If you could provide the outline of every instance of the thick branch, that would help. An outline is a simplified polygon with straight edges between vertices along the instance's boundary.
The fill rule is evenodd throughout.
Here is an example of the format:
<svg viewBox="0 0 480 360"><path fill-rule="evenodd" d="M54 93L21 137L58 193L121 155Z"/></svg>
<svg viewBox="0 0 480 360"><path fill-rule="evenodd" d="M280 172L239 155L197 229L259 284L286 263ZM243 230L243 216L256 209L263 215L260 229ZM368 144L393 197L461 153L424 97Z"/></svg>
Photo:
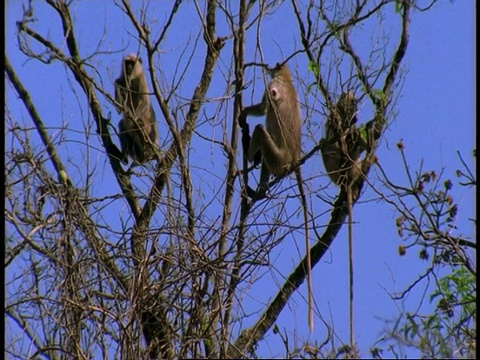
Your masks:
<svg viewBox="0 0 480 360"><path fill-rule="evenodd" d="M245 357L265 335L267 331L271 328L292 295L303 283L307 275L307 255L290 275L269 306L252 327L242 332L237 340L229 349L227 354L227 358L234 358ZM317 264L327 251L343 225L348 214L348 207L346 206L347 194L343 189L336 200L329 224L324 233L315 246L311 248L310 252L312 264L312 268ZM359 187L363 186L363 180L360 181ZM353 203L357 199L352 199Z"/></svg>
<svg viewBox="0 0 480 360"><path fill-rule="evenodd" d="M384 87L383 92L386 98L388 98L401 62L406 52L408 45L409 40L410 20L410 0L403 1L402 28L402 33L400 42L396 52L393 59L392 65L386 79Z"/></svg>

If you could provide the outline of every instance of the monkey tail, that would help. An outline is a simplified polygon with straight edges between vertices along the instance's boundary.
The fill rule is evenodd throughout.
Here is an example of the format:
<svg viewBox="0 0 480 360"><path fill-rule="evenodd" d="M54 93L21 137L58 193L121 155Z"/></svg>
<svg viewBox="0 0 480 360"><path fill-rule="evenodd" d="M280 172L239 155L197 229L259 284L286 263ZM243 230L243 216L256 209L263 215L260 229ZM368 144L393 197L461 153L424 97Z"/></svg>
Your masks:
<svg viewBox="0 0 480 360"><path fill-rule="evenodd" d="M313 295L312 274L312 268L310 248L310 244L308 224L308 218L307 203L305 194L303 186L303 181L300 169L299 167L296 172L297 180L298 185L303 209L304 216L305 230L306 252L307 268L307 277L308 299L308 321L310 333L313 333L314 329L314 311L313 307L314 301Z"/></svg>
<svg viewBox="0 0 480 360"><path fill-rule="evenodd" d="M350 322L350 345L352 349L355 349L354 322L354 284L353 271L354 273L353 264L353 213L352 204L353 194L353 190L351 184L347 186L347 195L348 217L348 232L349 254L349 288Z"/></svg>

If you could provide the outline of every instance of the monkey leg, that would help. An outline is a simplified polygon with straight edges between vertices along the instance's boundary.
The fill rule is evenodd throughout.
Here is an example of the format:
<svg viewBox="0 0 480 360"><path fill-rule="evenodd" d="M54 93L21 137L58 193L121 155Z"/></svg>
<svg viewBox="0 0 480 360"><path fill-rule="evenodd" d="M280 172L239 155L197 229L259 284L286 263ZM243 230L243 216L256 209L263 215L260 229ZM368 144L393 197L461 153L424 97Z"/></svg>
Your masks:
<svg viewBox="0 0 480 360"><path fill-rule="evenodd" d="M269 185L270 173L268 170L267 166L263 163L262 164L260 177L260 181L256 191L254 191L251 187L247 185L247 193L249 197L256 201L262 199L266 197L266 193L268 190Z"/></svg>
<svg viewBox="0 0 480 360"><path fill-rule="evenodd" d="M262 155L260 150L258 151L257 151L254 157L254 161L253 162L255 167L256 167L261 164L262 160Z"/></svg>
<svg viewBox="0 0 480 360"><path fill-rule="evenodd" d="M257 194L260 198L264 198L265 197L268 190L269 185L270 173L265 163L262 163L260 181L257 190Z"/></svg>
<svg viewBox="0 0 480 360"><path fill-rule="evenodd" d="M249 160L254 161L258 156L258 151L260 150L263 160L263 164L267 166L269 172L277 176L281 176L288 172L289 167L292 162L292 154L289 153L288 149L283 146L279 146L274 140L268 131L260 124L255 127L252 137L249 149Z"/></svg>
<svg viewBox="0 0 480 360"><path fill-rule="evenodd" d="M264 141L264 129L262 125L257 125L254 130L251 138L248 150L248 158L250 162L253 162L256 154L259 150L263 152L262 145Z"/></svg>
<svg viewBox="0 0 480 360"><path fill-rule="evenodd" d="M150 160L155 157L156 148L158 141L158 134L157 125L155 121L155 118L145 119L136 118L134 121L135 125L134 129L132 130L133 146L133 155L134 159L137 163L142 164Z"/></svg>
<svg viewBox="0 0 480 360"><path fill-rule="evenodd" d="M120 160L125 164L128 164L128 157L131 156L133 157L133 139L131 138L130 129L126 127L126 121L127 120L123 119L119 122L119 135L120 139L122 156Z"/></svg>

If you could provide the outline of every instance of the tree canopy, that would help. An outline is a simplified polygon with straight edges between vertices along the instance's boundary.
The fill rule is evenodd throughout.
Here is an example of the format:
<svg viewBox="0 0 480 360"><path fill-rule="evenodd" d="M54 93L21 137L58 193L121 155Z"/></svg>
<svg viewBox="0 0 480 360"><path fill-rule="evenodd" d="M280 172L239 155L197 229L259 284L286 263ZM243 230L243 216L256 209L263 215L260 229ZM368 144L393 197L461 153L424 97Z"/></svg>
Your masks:
<svg viewBox="0 0 480 360"><path fill-rule="evenodd" d="M41 2L24 1L7 4L5 139L6 297L5 304L6 340L5 353L12 358L92 359L285 357L290 358L474 357L476 333L476 222L472 199L476 186L473 141L456 141L444 168L422 161L434 152L434 139L426 139L422 155L408 150L421 145L409 140L429 127L437 129L436 118L416 119L417 124L400 135L395 131L416 121L401 116L411 110L401 99L409 88L409 73L423 60L407 58L413 41L421 36L411 28L441 4L409 0L295 1L203 1L139 2L121 1L87 2L48 0ZM301 159L288 173L270 178L268 191L261 197L249 196L248 187L255 189L260 181L260 167L247 160L248 140L256 124L264 123L264 118L242 117L245 107L260 102L269 81L268 72L278 63L288 63L298 93L303 118ZM141 57L160 134L155 158L143 164L122 163L118 124L123 115L119 113L114 84L121 71L121 58L131 53ZM366 145L360 163L361 175L351 183L353 222L348 226L348 187L338 187L329 180L320 153L325 144L325 124L342 95L351 92L358 103L355 130ZM305 245L305 224L310 231L314 297L315 331L308 333L307 259ZM306 225L294 173L298 166L302 171L308 211ZM353 235L353 253L348 254L348 231ZM426 96L434 98L442 89L432 89Z"/></svg>

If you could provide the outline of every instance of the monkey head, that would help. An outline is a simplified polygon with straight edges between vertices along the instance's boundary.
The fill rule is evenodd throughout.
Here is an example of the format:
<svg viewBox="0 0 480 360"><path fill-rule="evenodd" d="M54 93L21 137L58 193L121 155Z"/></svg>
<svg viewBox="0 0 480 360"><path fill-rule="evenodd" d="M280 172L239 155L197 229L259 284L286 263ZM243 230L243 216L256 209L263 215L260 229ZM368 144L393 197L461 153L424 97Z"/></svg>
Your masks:
<svg viewBox="0 0 480 360"><path fill-rule="evenodd" d="M294 98L297 97L295 89L293 85L293 77L289 68L286 63L278 63L272 68L268 68L268 72L271 80L267 88L268 90L267 94L268 98L271 103L278 104L285 99L291 97L291 94L295 94Z"/></svg>
<svg viewBox="0 0 480 360"><path fill-rule="evenodd" d="M353 91L349 91L341 94L340 98L337 104L338 113L340 117L343 121L345 127L349 127L357 122L357 113L358 109L357 104L358 102Z"/></svg>
<svg viewBox="0 0 480 360"><path fill-rule="evenodd" d="M132 53L125 57L123 61L123 65L122 72L124 77L127 82L131 79L133 78L134 79L141 75L143 71L142 66L142 59L138 56L136 54Z"/></svg>

